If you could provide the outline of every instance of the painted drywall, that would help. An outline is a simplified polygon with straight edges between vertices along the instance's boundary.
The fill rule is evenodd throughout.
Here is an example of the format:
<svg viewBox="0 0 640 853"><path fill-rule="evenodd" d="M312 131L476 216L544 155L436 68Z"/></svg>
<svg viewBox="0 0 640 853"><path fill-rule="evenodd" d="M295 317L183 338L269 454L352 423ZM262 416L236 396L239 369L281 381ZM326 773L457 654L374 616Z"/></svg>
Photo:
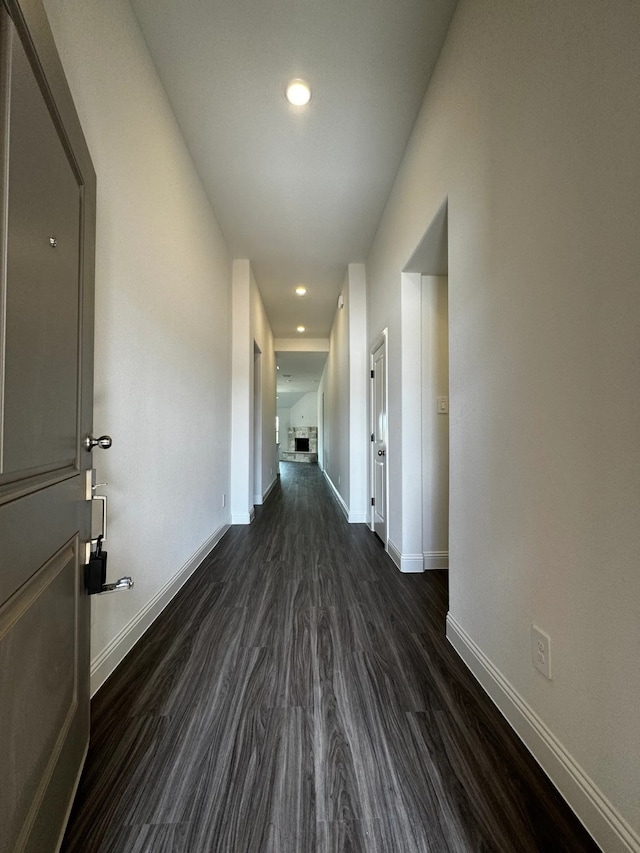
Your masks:
<svg viewBox="0 0 640 853"><path fill-rule="evenodd" d="M318 394L320 401L324 393L324 431L321 437L323 454L323 468L325 475L339 495L344 509L348 513L349 497L349 326L348 320L349 302L348 274L342 287L343 307L337 309L330 335L328 356L319 387Z"/></svg>
<svg viewBox="0 0 640 853"><path fill-rule="evenodd" d="M287 450L288 444L288 431L290 424L290 408L277 408L277 413L279 420L279 428L280 450Z"/></svg>
<svg viewBox="0 0 640 853"><path fill-rule="evenodd" d="M640 111L636 108L640 81L640 5L624 0L575 4L460 1L367 263L369 343L389 327L389 459L401 459L402 368L401 273L448 197L450 373L450 616L523 719L528 716L555 757L547 766L574 806L608 850L640 849L640 753L640 678L638 674L640 575L636 568L640 544L640 351L638 347L640 248L637 232L640 215ZM534 622L551 636L552 681L548 681L531 665L530 628ZM402 542L401 466L390 466L390 536ZM563 762L574 782L566 785L557 764Z"/></svg>
<svg viewBox="0 0 640 853"><path fill-rule="evenodd" d="M249 260L233 260L232 287L232 361L230 492L231 522L235 524L250 524L253 507L253 474L254 470L253 409L254 401L253 368L254 348L251 317L251 272Z"/></svg>
<svg viewBox="0 0 640 853"><path fill-rule="evenodd" d="M262 504L262 494L263 474L262 470L263 450L263 435L262 376L262 352L254 340L253 371L253 397L252 401L253 421L253 436L252 457L253 461L251 489L253 496L253 505Z"/></svg>
<svg viewBox="0 0 640 853"><path fill-rule="evenodd" d="M97 476L109 501L109 579L131 574L136 584L132 591L92 599L92 663L105 662L104 674L117 663L131 626L141 625L199 551L230 519L221 499L229 490L230 337L229 332L231 264L225 244L127 0L45 0L45 5L98 176L94 432L111 434L114 446L107 453L93 452Z"/></svg>
<svg viewBox="0 0 640 853"><path fill-rule="evenodd" d="M401 309L399 334L393 336L394 343L401 345L401 363L399 393L401 408L399 419L392 403L391 372L389 368L389 393L388 422L398 422L398 432L390 426L387 451L387 469L390 481L389 520L401 508L399 533L391 522L388 530L391 553L399 552L401 570L407 572L420 572L424 570L422 531L423 523L423 490L421 466L416 464L417 449L422 442L421 413L422 385L421 336L421 316L422 282L420 273L402 273L400 280ZM396 437L401 452L394 452ZM399 481L400 490L393 488L394 481ZM389 358L389 367L393 366L393 360Z"/></svg>
<svg viewBox="0 0 640 853"><path fill-rule="evenodd" d="M348 266L349 382L349 521L364 523L368 520L370 503L368 488L368 468L370 447L371 443L369 439L370 429L367 400L368 384L368 355L366 341L366 273L364 264L355 263Z"/></svg>
<svg viewBox="0 0 640 853"><path fill-rule="evenodd" d="M275 438L276 394L276 360L273 335L266 313L258 285L251 269L250 311L251 315L251 335L254 346L260 349L260 387L261 411L255 419L256 427L260 432L261 459L256 466L256 477L260 475L260 483L254 483L254 503L262 503L277 477L277 451Z"/></svg>
<svg viewBox="0 0 640 853"><path fill-rule="evenodd" d="M290 426L293 427L318 427L318 396L317 392L309 392L290 408Z"/></svg>
<svg viewBox="0 0 640 853"><path fill-rule="evenodd" d="M368 505L369 421L367 401L368 381L366 335L366 280L364 264L349 264L341 295L343 302L336 312L331 332L329 354L318 392L318 419L322 419L323 394L324 398L324 427L319 434L321 464L330 482L339 494L348 520L352 523L365 523L368 519Z"/></svg>
<svg viewBox="0 0 640 853"><path fill-rule="evenodd" d="M422 524L424 569L448 567L449 446L449 414L440 412L438 402L442 397L448 399L448 287L447 277L421 276L422 362L422 440L421 444L422 470Z"/></svg>
<svg viewBox="0 0 640 853"><path fill-rule="evenodd" d="M277 454L275 440L276 389L276 366L273 337L256 280L248 260L237 259L233 262L232 371L231 510L231 519L233 524L249 524L253 517L253 505L262 503L277 477ZM256 391L254 372L257 365L260 373L259 386Z"/></svg>

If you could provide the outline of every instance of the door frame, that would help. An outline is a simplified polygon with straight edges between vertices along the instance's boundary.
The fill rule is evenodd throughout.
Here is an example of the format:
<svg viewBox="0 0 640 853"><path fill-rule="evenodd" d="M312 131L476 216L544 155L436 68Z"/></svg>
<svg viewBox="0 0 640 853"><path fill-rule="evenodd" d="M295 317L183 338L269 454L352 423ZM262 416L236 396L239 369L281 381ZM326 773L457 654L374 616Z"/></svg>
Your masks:
<svg viewBox="0 0 640 853"><path fill-rule="evenodd" d="M386 448L385 461L385 536L384 547L388 552L389 534L389 432L388 411L389 405L388 382L388 327L385 327L374 341L369 352L370 393L369 410L369 434L375 434L375 419L373 386L374 378L370 375L373 371L373 362L374 354L382 345L384 349L385 371L384 383L385 395L385 423L386 429L385 444ZM369 491L370 495L369 508L369 528L374 533L374 507L372 503L374 490L375 464L373 449L373 442L369 439L368 453L369 457Z"/></svg>
<svg viewBox="0 0 640 853"><path fill-rule="evenodd" d="M250 500L253 507L263 504L263 433L262 366L263 353L255 340L253 342L252 383L251 428L252 434L250 475L251 479Z"/></svg>

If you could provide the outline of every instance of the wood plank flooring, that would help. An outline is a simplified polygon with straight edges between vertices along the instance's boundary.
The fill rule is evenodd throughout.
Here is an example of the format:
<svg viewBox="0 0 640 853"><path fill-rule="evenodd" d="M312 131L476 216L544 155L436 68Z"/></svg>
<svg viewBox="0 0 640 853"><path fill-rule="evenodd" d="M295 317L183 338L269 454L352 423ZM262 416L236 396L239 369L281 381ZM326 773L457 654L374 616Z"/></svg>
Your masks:
<svg viewBox="0 0 640 853"><path fill-rule="evenodd" d="M316 466L282 462L282 478L250 527L233 527L92 701L92 743L62 850L66 853L384 853L594 851L598 850L446 642L447 572L401 575L367 527L347 524Z"/></svg>

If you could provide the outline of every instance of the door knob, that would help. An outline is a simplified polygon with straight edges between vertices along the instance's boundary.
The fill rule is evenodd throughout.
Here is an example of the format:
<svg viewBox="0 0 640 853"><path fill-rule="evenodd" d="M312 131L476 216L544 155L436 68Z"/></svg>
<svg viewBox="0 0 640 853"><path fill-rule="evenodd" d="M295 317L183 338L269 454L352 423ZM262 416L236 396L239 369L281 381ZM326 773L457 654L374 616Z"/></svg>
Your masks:
<svg viewBox="0 0 640 853"><path fill-rule="evenodd" d="M383 457L381 456L385 456L385 450L381 449L379 450L378 451L378 456Z"/></svg>
<svg viewBox="0 0 640 853"><path fill-rule="evenodd" d="M112 441L111 437L107 435L103 435L98 438L94 438L90 433L84 440L84 446L87 451L91 451L95 447L99 447L103 449L109 449L112 445Z"/></svg>

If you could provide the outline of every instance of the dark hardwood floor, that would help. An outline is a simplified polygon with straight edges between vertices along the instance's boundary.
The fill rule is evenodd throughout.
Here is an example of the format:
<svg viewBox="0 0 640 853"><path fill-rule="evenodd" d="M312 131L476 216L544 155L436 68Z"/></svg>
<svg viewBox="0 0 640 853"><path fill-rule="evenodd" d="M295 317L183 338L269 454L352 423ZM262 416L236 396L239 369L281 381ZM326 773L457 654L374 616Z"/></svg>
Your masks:
<svg viewBox="0 0 640 853"><path fill-rule="evenodd" d="M65 853L332 853L339 851L410 853L480 851L597 851L595 846L446 641L447 572L402 576L365 525L348 525L316 466L282 463L282 478L251 526L232 528L92 701L92 743L63 846Z"/></svg>

